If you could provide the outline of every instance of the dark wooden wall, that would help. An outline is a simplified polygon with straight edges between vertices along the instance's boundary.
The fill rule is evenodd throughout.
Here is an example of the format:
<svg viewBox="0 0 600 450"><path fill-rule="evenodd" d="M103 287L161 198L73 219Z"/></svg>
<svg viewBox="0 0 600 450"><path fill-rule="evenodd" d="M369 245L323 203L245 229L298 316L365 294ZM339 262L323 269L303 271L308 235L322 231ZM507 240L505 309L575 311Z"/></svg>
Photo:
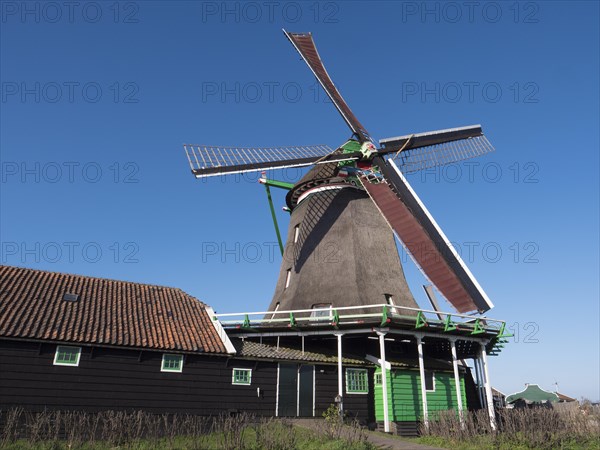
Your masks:
<svg viewBox="0 0 600 450"><path fill-rule="evenodd" d="M162 352L142 352L129 350L83 347L79 367L53 366L56 345L0 340L0 408L4 409L19 405L29 410L58 409L97 411L107 409L124 410L143 410L153 413L185 413L203 415L212 415L229 410L241 410L265 416L274 415L276 394L277 363L237 360L225 357L186 355L182 374L160 372ZM253 368L251 386L231 385L232 367ZM260 386L260 398L256 395Z"/></svg>
<svg viewBox="0 0 600 450"><path fill-rule="evenodd" d="M98 347L83 347L79 366L54 366L55 344L0 340L0 409L19 406L31 411L52 410L85 410L91 412L103 410L142 410L152 413L171 413L213 415L229 411L244 411L262 416L275 416L277 380L277 363L201 355L185 355L183 373L160 372L162 353ZM323 413L334 401L337 394L337 365L315 365L315 416L320 419ZM344 407L349 416L358 418L363 423L374 423L373 371L369 368L369 394L347 394L344 387ZM231 385L233 367L252 368L252 384L248 386ZM260 387L260 398L256 391Z"/></svg>
<svg viewBox="0 0 600 450"><path fill-rule="evenodd" d="M322 417L322 413L333 403L338 393L338 377L337 366L325 365L317 365L315 375L315 413L316 417ZM374 400L373 369L368 369L369 391L367 394L350 394L346 393L345 378L345 372L343 378L344 388L343 401L344 409L349 417L358 419L364 424L375 423Z"/></svg>

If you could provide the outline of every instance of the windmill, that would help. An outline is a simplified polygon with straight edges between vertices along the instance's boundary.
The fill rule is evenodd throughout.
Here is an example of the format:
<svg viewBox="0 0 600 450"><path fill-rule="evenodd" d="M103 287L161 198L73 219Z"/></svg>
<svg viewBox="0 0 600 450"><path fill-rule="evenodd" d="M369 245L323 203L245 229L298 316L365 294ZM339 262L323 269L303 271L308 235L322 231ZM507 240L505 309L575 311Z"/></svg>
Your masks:
<svg viewBox="0 0 600 450"><path fill-rule="evenodd" d="M295 184L261 178L262 184L288 189L286 204L291 215L280 273L269 311L301 309L322 309L346 306L362 306L386 303L392 306L418 307L408 287L395 244L394 233L425 276L459 313L485 312L494 306L408 182L405 174L478 156L494 150L479 125L412 134L380 140L378 146L347 105L325 69L310 33L292 33L282 30L311 70L352 132L352 136L336 149L323 145L264 148L183 145L192 171L197 178L291 167L313 167Z"/></svg>

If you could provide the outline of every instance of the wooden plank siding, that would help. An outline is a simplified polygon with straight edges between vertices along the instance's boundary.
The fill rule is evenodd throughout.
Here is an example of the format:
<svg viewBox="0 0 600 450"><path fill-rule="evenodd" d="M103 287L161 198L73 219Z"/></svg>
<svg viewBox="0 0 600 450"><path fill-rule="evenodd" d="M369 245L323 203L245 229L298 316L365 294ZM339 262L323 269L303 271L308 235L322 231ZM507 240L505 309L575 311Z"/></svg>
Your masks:
<svg viewBox="0 0 600 450"><path fill-rule="evenodd" d="M169 413L213 415L229 411L244 411L261 416L275 416L277 382L277 362L248 360L208 355L185 355L182 373L160 372L162 353L157 352L97 347L82 347L79 366L54 366L53 361L57 345L53 344L0 339L0 409L22 407L29 411L54 410L84 410L90 412L105 410L142 410L152 413ZM319 418L335 400L338 390L337 366L316 364L315 369L315 417ZM373 370L369 368L369 394L347 394L344 387L344 407L349 416L358 418L363 423L374 422L375 416ZM251 386L231 385L233 367L253 369ZM256 393L260 387L260 398Z"/></svg>
<svg viewBox="0 0 600 450"><path fill-rule="evenodd" d="M338 377L337 366L317 365L315 375L316 392L315 405L315 416L320 418L330 405L335 403L335 398L338 393ZM375 421L374 387L373 384L373 369L368 368L369 392L366 394L354 394L346 393L345 378L345 372L343 377L344 389L343 400L344 410L349 417L358 419L363 423L371 423Z"/></svg>
<svg viewBox="0 0 600 450"><path fill-rule="evenodd" d="M204 415L213 415L230 410L238 410L266 416L274 415L276 391L277 363L240 360L226 357L202 355L185 355L183 373L160 372L162 353L143 351L141 355L139 351L94 347L83 347L78 367L52 365L56 348L56 344L0 340L0 409L19 406L29 410L55 409L97 411L109 409L120 410L142 410L153 413L178 413ZM251 386L231 385L233 367L253 368ZM256 393L260 386L260 398Z"/></svg>
<svg viewBox="0 0 600 450"><path fill-rule="evenodd" d="M387 371L388 379L388 402L389 420L401 422L411 422L422 420L422 403L419 370L402 369ZM429 418L434 419L436 411L440 411L457 408L456 392L453 373L438 371L434 371L435 381L435 392L427 392L427 399ZM375 393L376 421L383 421L383 398L381 385L376 385ZM466 409L466 399L464 377L462 373L460 379L463 409ZM381 373L381 369L379 368L374 372Z"/></svg>

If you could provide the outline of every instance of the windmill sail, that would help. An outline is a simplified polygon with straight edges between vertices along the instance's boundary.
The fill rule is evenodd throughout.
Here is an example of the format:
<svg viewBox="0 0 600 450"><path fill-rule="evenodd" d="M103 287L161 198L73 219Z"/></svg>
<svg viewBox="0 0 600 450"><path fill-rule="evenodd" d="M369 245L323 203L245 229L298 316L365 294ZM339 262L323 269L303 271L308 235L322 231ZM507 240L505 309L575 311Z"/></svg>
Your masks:
<svg viewBox="0 0 600 450"><path fill-rule="evenodd" d="M309 67L355 136L334 151L327 145L271 148L225 147L189 145L184 146L192 172L197 178L225 174L315 165L286 195L286 202L291 213L286 252L293 251L292 259L283 257L279 279L270 309L311 309L316 300L330 306L359 305L382 301L374 292L380 291L379 296L394 295L404 307L416 305L405 280L397 252L391 257L387 249L394 246L393 234L387 231L386 221L408 250L416 263L444 297L461 313L489 310L493 305L442 231L403 176L395 162L407 173L464 160L490 152L493 148L478 125L413 134L380 140L380 149L375 150L372 139L342 97L325 69L310 33L289 33L284 30L286 36ZM349 295L347 286L357 286ZM358 186L356 176L364 188L366 193ZM378 255L372 260L364 255Z"/></svg>
<svg viewBox="0 0 600 450"><path fill-rule="evenodd" d="M494 150L491 144L484 135L480 125L470 126L409 135L379 140L380 145L379 154L387 154L396 153L393 157L403 173L410 173L435 167L453 163L483 155Z"/></svg>
<svg viewBox="0 0 600 450"><path fill-rule="evenodd" d="M193 174L198 178L219 175L265 170L277 168L296 167L308 166L323 161L337 161L358 159L354 155L344 154L331 155L333 149L325 145L278 147L263 148L237 147L223 147L185 144L184 148Z"/></svg>
<svg viewBox="0 0 600 450"><path fill-rule="evenodd" d="M300 54L340 113L347 124L361 142L371 141L369 134L353 113L333 83L325 68L314 43L311 33L290 33L283 30L285 34Z"/></svg>
<svg viewBox="0 0 600 450"><path fill-rule="evenodd" d="M473 276L449 241L392 160L387 162L380 156L374 158L374 163L379 166L385 178L383 182L371 182L364 176L362 180L363 185L387 221L424 273L440 292L460 313L475 311L483 312L492 308L493 304Z"/></svg>

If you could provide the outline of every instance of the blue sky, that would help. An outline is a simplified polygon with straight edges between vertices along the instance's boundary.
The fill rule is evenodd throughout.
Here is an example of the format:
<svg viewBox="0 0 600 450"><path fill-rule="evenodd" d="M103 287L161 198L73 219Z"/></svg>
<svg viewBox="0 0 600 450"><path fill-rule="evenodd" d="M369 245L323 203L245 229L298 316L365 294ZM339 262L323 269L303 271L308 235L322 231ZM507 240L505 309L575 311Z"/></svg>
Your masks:
<svg viewBox="0 0 600 450"><path fill-rule="evenodd" d="M471 8L463 3L381 2L139 2L83 2L70 8L61 2L2 2L1 31L1 263L179 287L223 312L265 310L271 299L280 263L264 189L250 176L198 181L191 176L182 143L260 146L316 144L340 145L350 133L280 30L312 31L325 65L353 110L375 138L481 123L497 151L464 165L410 176L411 183L495 303L490 315L507 321L518 337L491 364L494 386L507 393L520 390L527 381L552 389L555 381L567 395L600 399L599 384L599 75L599 14L597 2L483 2ZM405 255L408 280L422 307L428 307L421 289L423 279ZM272 173L273 178L293 180L300 172ZM283 192L274 192L278 208L284 204ZM280 225L287 227L286 213L279 212Z"/></svg>

